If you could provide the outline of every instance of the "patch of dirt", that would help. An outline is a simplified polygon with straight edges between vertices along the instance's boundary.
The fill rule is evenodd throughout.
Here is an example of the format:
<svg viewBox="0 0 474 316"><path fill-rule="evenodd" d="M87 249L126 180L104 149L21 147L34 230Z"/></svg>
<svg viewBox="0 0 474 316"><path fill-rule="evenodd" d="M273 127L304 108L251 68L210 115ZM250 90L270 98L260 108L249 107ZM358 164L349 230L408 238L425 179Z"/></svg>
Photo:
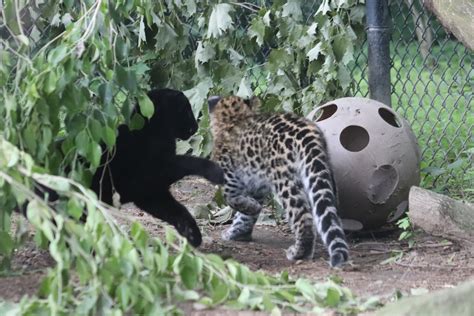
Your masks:
<svg viewBox="0 0 474 316"><path fill-rule="evenodd" d="M11 262L11 272L6 276L0 276L0 300L2 299L10 301L19 301L24 295L31 296L35 294L40 286L42 280L47 272L47 268L54 266L55 262L47 250L39 249L35 244L33 240L33 234L31 234L29 239L21 248L16 250L13 258Z"/></svg>
<svg viewBox="0 0 474 316"><path fill-rule="evenodd" d="M367 234L364 236L348 235L352 262L342 269L331 269L328 264L326 251L321 244L316 247L315 260L291 262L286 259L285 250L293 243L293 238L286 227L275 225L267 221L256 225L252 242L229 242L221 240L220 235L229 226L225 225L212 226L206 221L202 221L203 244L200 248L201 252L218 254L226 258L232 258L249 266L253 269L260 269L273 273L279 273L286 268L293 277L301 276L317 281L325 280L330 276L342 278L342 283L360 297L380 296L384 301L388 301L398 292L410 294L412 290L421 288L431 290L455 286L462 282L474 279L474 259L473 255L450 242L421 233L416 233L414 246L410 248L403 242L398 241L399 231L389 229L381 236ZM46 251L37 249L31 241L16 252L12 263L14 274L0 278L0 298L17 301L24 295L33 295L48 267L55 263ZM202 179L190 178L182 181L173 187L173 194L191 210L212 201L216 188ZM163 234L163 226L160 221L129 205L123 211L125 216L119 216L118 221L125 224L130 220L136 220L142 223L153 236ZM390 260L396 255L400 256L398 260Z"/></svg>

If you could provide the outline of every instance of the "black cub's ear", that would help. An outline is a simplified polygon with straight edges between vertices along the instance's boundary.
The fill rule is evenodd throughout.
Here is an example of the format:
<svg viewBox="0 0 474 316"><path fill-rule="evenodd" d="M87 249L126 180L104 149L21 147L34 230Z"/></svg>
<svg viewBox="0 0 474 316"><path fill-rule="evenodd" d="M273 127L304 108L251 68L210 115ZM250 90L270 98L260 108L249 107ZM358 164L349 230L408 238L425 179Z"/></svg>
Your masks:
<svg viewBox="0 0 474 316"><path fill-rule="evenodd" d="M260 99L256 96L253 96L253 97L249 99L245 99L244 101L250 108L255 109L260 107L261 103Z"/></svg>
<svg viewBox="0 0 474 316"><path fill-rule="evenodd" d="M212 96L208 98L208 103L209 113L214 112L212 111L216 108L215 107L221 98L220 96Z"/></svg>

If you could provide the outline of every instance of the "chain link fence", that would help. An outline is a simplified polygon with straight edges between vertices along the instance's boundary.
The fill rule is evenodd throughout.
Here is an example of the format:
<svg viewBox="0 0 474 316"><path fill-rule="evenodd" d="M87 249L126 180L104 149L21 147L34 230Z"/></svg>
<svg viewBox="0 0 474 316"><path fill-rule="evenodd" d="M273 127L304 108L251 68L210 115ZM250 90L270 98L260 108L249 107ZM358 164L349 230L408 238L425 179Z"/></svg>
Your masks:
<svg viewBox="0 0 474 316"><path fill-rule="evenodd" d="M463 193L470 193L468 199L473 198L474 176L473 156L474 152L474 137L473 88L474 84L473 53L445 31L435 17L423 7L423 0L405 0L403 1L390 1L390 12L392 20L391 63L392 105L394 109L408 120L418 138L423 157L422 166L424 173L423 186L463 197ZM369 91L367 73L367 49L365 40L356 53L352 69L353 87L351 94L356 96L368 97ZM43 13L33 5L22 11L22 18L27 36L38 42L42 41L43 34L48 34L46 39L51 37L55 30L40 17ZM259 68L267 59L272 46L264 44L260 52L252 57L255 63L251 72L253 83L266 80ZM304 16L309 26L311 18L321 4L321 0L304 1ZM234 23L237 31L244 31L248 26L249 15L240 15ZM0 26L0 38L7 39L10 35L6 28ZM259 7L251 2L244 2L255 13ZM190 33L191 46L197 47L196 40ZM257 89L261 89L262 85L256 84ZM253 91L258 94L266 91Z"/></svg>
<svg viewBox="0 0 474 316"><path fill-rule="evenodd" d="M466 198L472 199L472 189L474 185L474 168L473 164L474 144L473 128L474 124L473 101L474 74L473 65L473 52L465 47L452 36L446 32L435 16L424 8L421 0L406 0L404 1L391 1L390 8L392 23L392 35L390 51L391 63L392 107L410 122L419 142L423 158L422 167L424 174L423 185ZM366 46L362 48L356 57L353 70L354 84L354 95L367 97L369 93L367 77L367 59Z"/></svg>
<svg viewBox="0 0 474 316"><path fill-rule="evenodd" d="M394 109L409 121L418 140L422 154L422 186L470 200L474 199L474 167L473 163L474 149L474 134L473 90L474 84L473 53L445 30L436 17L423 6L423 0L406 0L402 1L389 1L391 28L390 56L391 60L391 102ZM369 97L366 35L362 32L363 39L355 54L351 73L353 80L351 96ZM322 1L314 0L303 3L306 23L310 26L314 14L318 9ZM252 68L257 69L266 62L271 47L264 44L262 50L253 56L255 63ZM248 15L241 15L235 24L242 29L248 27ZM265 80L261 72L252 71L253 82L257 83ZM254 93L265 93L261 84L254 84Z"/></svg>

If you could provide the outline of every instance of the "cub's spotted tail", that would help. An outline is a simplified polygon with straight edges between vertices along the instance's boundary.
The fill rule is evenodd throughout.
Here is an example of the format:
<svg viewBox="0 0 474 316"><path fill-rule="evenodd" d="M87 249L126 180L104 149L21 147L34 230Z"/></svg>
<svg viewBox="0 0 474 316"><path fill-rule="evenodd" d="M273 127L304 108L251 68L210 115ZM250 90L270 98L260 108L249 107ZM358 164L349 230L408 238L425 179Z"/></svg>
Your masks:
<svg viewBox="0 0 474 316"><path fill-rule="evenodd" d="M337 202L335 185L326 152L324 140L317 142L312 142L306 145L306 151L307 155L306 160L305 185L311 206L313 217L317 230L329 252L331 266L336 267L340 266L348 260L349 253L341 221L337 213Z"/></svg>

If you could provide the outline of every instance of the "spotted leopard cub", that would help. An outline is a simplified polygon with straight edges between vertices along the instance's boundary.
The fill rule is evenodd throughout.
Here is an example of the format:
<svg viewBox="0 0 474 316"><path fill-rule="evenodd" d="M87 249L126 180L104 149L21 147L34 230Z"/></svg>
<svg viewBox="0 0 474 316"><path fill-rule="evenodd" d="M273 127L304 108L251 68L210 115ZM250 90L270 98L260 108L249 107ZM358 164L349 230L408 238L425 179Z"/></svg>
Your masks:
<svg viewBox="0 0 474 316"><path fill-rule="evenodd" d="M250 240L253 228L262 209L263 198L268 194L273 192L285 210L291 228L295 235L295 243L287 251L287 258L291 260L312 258L315 240L315 230L319 233L329 253L331 266L336 267L348 261L348 248L340 219L337 214L335 187L323 136L314 123L290 113L282 114L260 114L255 111L260 102L257 98L247 100L234 96L224 98L214 97L209 98L212 132L214 139L213 159L221 166L225 174L224 196L228 204L237 211L230 228L222 234L225 240Z"/></svg>

